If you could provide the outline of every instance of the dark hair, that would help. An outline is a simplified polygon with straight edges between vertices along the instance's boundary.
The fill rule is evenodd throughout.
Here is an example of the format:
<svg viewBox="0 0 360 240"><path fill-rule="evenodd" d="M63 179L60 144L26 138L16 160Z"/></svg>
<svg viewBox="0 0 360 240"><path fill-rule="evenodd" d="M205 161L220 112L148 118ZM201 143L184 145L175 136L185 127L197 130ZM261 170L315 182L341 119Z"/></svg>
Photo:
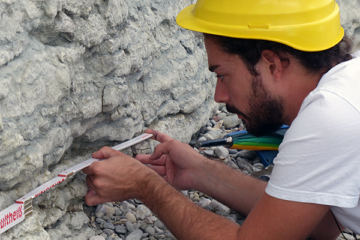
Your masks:
<svg viewBox="0 0 360 240"><path fill-rule="evenodd" d="M271 50L283 60L289 60L282 57L283 53L288 53L295 57L310 73L316 73L320 71L326 72L339 63L352 59L350 52L352 48L352 40L345 35L341 41L338 44L331 48L323 51L313 52L308 52L297 50L289 46L276 42L264 40L244 39L227 37L215 35L204 34L204 37L213 39L227 53L239 55L246 65L252 75L257 76L258 72L256 71L255 66L260 59L263 50Z"/></svg>

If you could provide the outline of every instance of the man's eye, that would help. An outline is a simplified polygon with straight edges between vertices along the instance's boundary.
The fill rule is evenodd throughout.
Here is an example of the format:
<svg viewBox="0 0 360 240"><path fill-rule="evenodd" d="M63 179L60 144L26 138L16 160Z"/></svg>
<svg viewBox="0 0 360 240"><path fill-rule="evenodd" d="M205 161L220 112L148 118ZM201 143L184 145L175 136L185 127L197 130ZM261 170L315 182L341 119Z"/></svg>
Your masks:
<svg viewBox="0 0 360 240"><path fill-rule="evenodd" d="M224 75L216 75L216 77L221 79L221 81L224 81Z"/></svg>

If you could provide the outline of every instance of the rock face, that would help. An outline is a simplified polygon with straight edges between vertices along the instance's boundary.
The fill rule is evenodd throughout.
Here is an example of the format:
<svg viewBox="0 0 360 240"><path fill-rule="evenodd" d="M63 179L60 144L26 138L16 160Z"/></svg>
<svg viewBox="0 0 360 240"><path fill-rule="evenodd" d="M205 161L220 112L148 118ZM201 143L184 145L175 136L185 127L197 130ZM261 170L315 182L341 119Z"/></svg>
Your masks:
<svg viewBox="0 0 360 240"><path fill-rule="evenodd" d="M359 14L360 4L360 0L336 0L340 8L340 11L341 23L345 31L348 36L353 38L354 42L354 51L359 50L360 50L360 18Z"/></svg>
<svg viewBox="0 0 360 240"><path fill-rule="evenodd" d="M0 0L0 209L4 209L17 199L67 168L87 159L84 155L103 145L111 145L132 138L148 127L155 128L187 143L193 133L199 130L219 106L213 102L213 91L216 80L207 69L206 53L202 39L198 34L179 28L174 21L177 13L186 6L192 4L194 0L55 0L51 1L21 0ZM94 233L86 227L88 220L85 215L67 212L70 202L80 201L87 191L81 174L34 200L35 211L32 217L1 235L1 239L53 239L86 239ZM342 13L342 22L348 34L355 37L356 47L360 49L360 22L356 11L360 5L360 0L338 0ZM140 148L129 149L127 153L143 152L150 147L145 144Z"/></svg>
<svg viewBox="0 0 360 240"><path fill-rule="evenodd" d="M192 0L161 0L157 1L117 0L66 0L44 1L0 0L0 194L0 209L4 209L26 193L55 176L63 170L90 157L82 156L104 145L112 145L134 137L149 127L156 128L182 141L190 141L191 135L202 127L218 106L213 100L213 90L216 80L207 69L206 53L201 36L180 28L175 24L175 17L182 8L192 4ZM76 178L65 183L34 201L35 214L27 221L1 235L1 239L15 239L25 237L31 239L50 239L57 234L59 239L88 239L85 216L67 213L69 203L81 199L87 191L82 180ZM71 186L80 181L85 191L73 190Z"/></svg>

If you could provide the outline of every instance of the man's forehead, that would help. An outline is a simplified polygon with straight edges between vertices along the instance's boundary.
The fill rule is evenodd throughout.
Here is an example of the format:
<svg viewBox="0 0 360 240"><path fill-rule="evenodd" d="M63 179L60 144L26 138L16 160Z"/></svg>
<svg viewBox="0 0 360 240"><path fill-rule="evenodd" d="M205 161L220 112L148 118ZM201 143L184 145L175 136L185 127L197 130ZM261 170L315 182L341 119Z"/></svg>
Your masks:
<svg viewBox="0 0 360 240"><path fill-rule="evenodd" d="M239 67L239 63L240 65L244 64L242 59L237 54L233 54L225 52L220 46L219 44L214 41L210 41L206 40L205 43L208 59L208 67L210 72L221 71L225 68L226 69L230 68Z"/></svg>

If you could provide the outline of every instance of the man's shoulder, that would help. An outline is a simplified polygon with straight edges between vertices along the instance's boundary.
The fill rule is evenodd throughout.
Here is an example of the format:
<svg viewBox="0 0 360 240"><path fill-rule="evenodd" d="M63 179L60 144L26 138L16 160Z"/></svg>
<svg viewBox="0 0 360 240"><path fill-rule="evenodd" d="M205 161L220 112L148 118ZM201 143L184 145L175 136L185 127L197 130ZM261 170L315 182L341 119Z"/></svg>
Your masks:
<svg viewBox="0 0 360 240"><path fill-rule="evenodd" d="M331 94L337 97L331 99L336 101L336 98L344 100L353 106L360 111L360 94L359 96L360 83L359 79L360 73L360 57L348 61L340 64L336 66L323 76L318 85L308 96L308 97L304 102L308 101L319 95L324 94Z"/></svg>
<svg viewBox="0 0 360 240"><path fill-rule="evenodd" d="M360 50L358 51L357 51L351 54L354 58L360 58Z"/></svg>

